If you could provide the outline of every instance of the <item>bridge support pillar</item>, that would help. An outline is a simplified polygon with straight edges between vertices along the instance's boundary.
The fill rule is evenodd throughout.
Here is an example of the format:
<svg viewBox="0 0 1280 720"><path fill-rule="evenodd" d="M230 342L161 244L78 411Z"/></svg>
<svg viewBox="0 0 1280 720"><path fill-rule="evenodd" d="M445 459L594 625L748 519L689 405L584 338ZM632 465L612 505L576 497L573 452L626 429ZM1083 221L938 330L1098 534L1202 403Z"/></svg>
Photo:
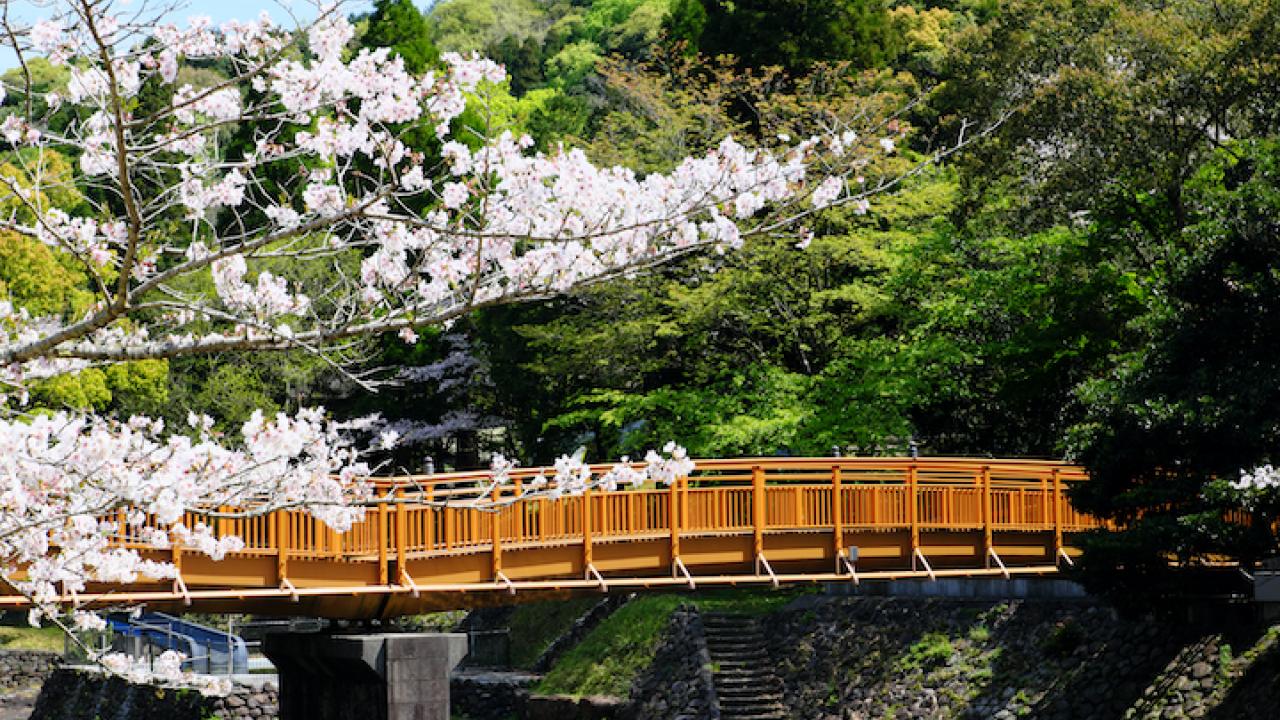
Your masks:
<svg viewBox="0 0 1280 720"><path fill-rule="evenodd" d="M281 633L267 635L263 651L277 667L280 679L280 720L449 720L450 716L449 687L450 672L465 656L467 649L466 634L383 634L345 635Z"/></svg>

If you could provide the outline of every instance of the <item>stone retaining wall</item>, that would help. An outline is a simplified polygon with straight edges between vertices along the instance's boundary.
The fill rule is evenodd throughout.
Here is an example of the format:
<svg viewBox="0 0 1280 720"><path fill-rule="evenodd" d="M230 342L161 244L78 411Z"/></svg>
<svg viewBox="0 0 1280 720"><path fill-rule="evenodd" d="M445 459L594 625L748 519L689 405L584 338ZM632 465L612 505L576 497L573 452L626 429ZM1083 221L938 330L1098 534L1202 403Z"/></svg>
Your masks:
<svg viewBox="0 0 1280 720"><path fill-rule="evenodd" d="M232 693L224 697L206 697L195 691L129 683L118 677L110 677L95 671L71 668L60 668L53 672L43 686L29 720L211 720L251 720L276 718L278 695L274 684L268 682L261 687L236 686Z"/></svg>
<svg viewBox="0 0 1280 720"><path fill-rule="evenodd" d="M607 697L590 697L576 698L564 696L529 697L526 704L524 714L519 716L525 720L613 720L619 717L623 704L619 699Z"/></svg>
<svg viewBox="0 0 1280 720"><path fill-rule="evenodd" d="M455 674L450 682L451 710L453 717L468 720L510 720L517 718L524 720L611 720L620 717L623 704L619 699L605 697L531 696L529 690L540 676L518 673L470 673Z"/></svg>
<svg viewBox="0 0 1280 720"><path fill-rule="evenodd" d="M537 676L514 673L463 673L454 675L450 682L450 699L451 713L457 717L463 717L469 720L505 720L519 716L528 699L528 688L538 680Z"/></svg>
<svg viewBox="0 0 1280 720"><path fill-rule="evenodd" d="M685 605L673 612L652 663L633 683L628 705L623 716L637 720L696 719L719 720L720 711L711 670L711 658L707 647L702 620L698 610L694 607Z"/></svg>
<svg viewBox="0 0 1280 720"><path fill-rule="evenodd" d="M770 659L784 683L788 717L804 720L859 718L910 720L1035 718L1039 720L1160 720L1178 718L1228 719L1273 716L1280 704L1280 630L1222 618L1217 627L1194 626L1166 620L1121 618L1102 605L1073 602L966 602L896 598L880 599L811 598L768 617Z"/></svg>
<svg viewBox="0 0 1280 720"><path fill-rule="evenodd" d="M0 694L10 694L37 689L62 663L61 655L57 653L38 651L5 650L0 652Z"/></svg>
<svg viewBox="0 0 1280 720"><path fill-rule="evenodd" d="M214 715L221 720L274 720L278 715L279 696L277 686L269 681L260 687L236 686L232 693L224 697L211 698L210 706Z"/></svg>

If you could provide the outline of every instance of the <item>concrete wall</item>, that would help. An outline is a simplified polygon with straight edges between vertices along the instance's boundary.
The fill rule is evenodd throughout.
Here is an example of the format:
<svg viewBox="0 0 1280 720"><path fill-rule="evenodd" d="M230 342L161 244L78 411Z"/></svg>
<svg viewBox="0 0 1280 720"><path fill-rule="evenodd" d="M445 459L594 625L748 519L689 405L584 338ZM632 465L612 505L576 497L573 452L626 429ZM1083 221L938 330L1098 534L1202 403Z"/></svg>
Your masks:
<svg viewBox="0 0 1280 720"><path fill-rule="evenodd" d="M1082 585L1058 578L940 578L936 580L914 579L887 581L865 581L856 585L852 583L826 583L827 594L846 596L937 598L969 600L1035 599L1082 600L1089 598Z"/></svg>

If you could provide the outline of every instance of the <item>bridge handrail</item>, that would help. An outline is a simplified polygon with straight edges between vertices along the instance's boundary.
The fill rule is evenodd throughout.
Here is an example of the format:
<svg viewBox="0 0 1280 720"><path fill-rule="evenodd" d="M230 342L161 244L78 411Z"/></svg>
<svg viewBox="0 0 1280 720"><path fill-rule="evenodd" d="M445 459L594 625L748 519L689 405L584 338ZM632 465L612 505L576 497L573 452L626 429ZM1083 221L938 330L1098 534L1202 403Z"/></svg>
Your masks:
<svg viewBox="0 0 1280 720"><path fill-rule="evenodd" d="M749 479L749 474L756 468L763 469L767 482L797 481L780 474L789 471L828 472L837 467L844 471L858 471L883 475L874 479L880 482L906 479L907 473L914 468L921 484L942 484L949 473L957 476L955 482L989 469L995 483L1052 477L1055 472L1063 483L1074 483L1089 479L1083 468L1060 461L1046 460L952 457L910 458L906 457L756 457L728 459L697 459L689 480L704 483ZM430 493L437 498L473 495L474 486L491 483L492 473L486 469L425 475L406 475L374 478L374 485L381 492L399 489L408 492ZM527 482L541 475L552 481L555 470L545 467L517 467L508 472L511 481ZM606 473L614 464L590 464L592 475ZM724 474L732 472L747 473L745 477ZM873 478L860 476L857 481L868 482ZM644 464L632 462L631 467L641 468Z"/></svg>
<svg viewBox="0 0 1280 720"><path fill-rule="evenodd" d="M380 565L415 554L493 551L503 545L577 543L661 535L828 530L839 524L851 529L892 530L951 529L1075 532L1104 524L1070 507L1064 491L1069 484L1087 479L1083 469L1056 461L973 458L771 458L697 459L693 474L671 486L653 485L554 498L540 497L516 501L520 486L548 468L521 468L510 473L511 486L497 487L483 500L489 507L475 507L476 486L486 487L493 477L487 472L462 472L380 479L377 495L394 501L377 505L349 531L340 534L302 510L275 511L258 517L216 519L218 534L237 535L246 541L244 554L317 559L379 558ZM592 472L606 472L612 465L595 465Z"/></svg>
<svg viewBox="0 0 1280 720"><path fill-rule="evenodd" d="M217 535L236 535L246 543L227 566L187 557L189 550L179 544L165 550L147 545L145 528L133 527L121 511L116 543L168 559L183 573L170 590L127 592L132 601L209 599L298 598L305 594L394 594L501 588L552 589L619 582L646 587L651 583L694 583L687 564L710 582L734 583L742 579L843 577L849 570L846 551L861 546L872 564L892 556L899 565L876 570L886 577L908 575L980 572L1051 571L1080 553L1070 534L1109 525L1071 507L1067 488L1088 478L1081 468L1059 461L944 457L913 458L767 457L696 460L693 473L669 485L654 483L613 491L591 490L558 498L522 495L530 479L550 469L521 467L510 474L510 483L493 487L491 473L479 471L376 479L377 502L349 531L337 532L302 509L186 516L184 523L207 522ZM811 563L816 556L833 565L816 575L812 564L788 576L786 563ZM316 578L345 577L339 584L316 588ZM723 569L741 562L752 568L744 576ZM114 590L108 587L96 602L112 602ZM436 569L433 581L420 583L427 567ZM957 552L968 558L966 567L953 566ZM485 494L486 507L467 502ZM599 474L613 467L604 463L591 468Z"/></svg>

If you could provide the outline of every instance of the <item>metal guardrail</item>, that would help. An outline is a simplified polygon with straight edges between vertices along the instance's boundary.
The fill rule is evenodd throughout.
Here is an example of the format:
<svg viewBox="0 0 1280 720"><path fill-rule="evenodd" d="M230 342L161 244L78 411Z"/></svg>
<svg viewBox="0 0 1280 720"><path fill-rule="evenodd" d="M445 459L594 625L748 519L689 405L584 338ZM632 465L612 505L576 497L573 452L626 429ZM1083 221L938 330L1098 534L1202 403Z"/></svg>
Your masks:
<svg viewBox="0 0 1280 720"><path fill-rule="evenodd" d="M228 674L247 673L249 669L248 647L244 640L235 634L195 623L162 613L151 613L136 617L109 617L109 625L113 632L112 649L152 663L161 652L172 650L184 653L183 669L200 674Z"/></svg>

